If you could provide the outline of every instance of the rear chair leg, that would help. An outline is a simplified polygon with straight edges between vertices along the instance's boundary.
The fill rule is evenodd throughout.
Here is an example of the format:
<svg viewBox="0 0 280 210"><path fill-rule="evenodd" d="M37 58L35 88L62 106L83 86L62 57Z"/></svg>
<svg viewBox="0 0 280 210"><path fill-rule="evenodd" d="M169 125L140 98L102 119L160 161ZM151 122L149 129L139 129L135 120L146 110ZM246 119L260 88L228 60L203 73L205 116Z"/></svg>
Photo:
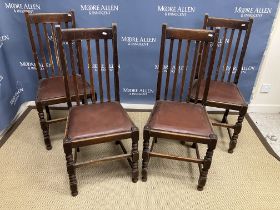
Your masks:
<svg viewBox="0 0 280 210"><path fill-rule="evenodd" d="M138 181L139 173L138 165L139 157L138 144L139 136L139 132L137 128L135 127L133 128L132 137L132 182L136 183Z"/></svg>
<svg viewBox="0 0 280 210"><path fill-rule="evenodd" d="M238 136L241 131L242 127L242 123L247 112L247 107L242 107L244 108L240 110L237 122L235 125L234 130L234 132L230 142L229 145L228 153L233 153L234 148L236 147Z"/></svg>
<svg viewBox="0 0 280 210"><path fill-rule="evenodd" d="M207 179L208 171L210 168L212 160L213 153L216 146L217 141L217 137L214 135L213 134L211 138L211 142L212 143L208 144L208 148L205 156L204 159L203 167L200 173L200 177L199 177L197 189L200 191L202 191L206 183Z"/></svg>
<svg viewBox="0 0 280 210"><path fill-rule="evenodd" d="M227 121L227 117L229 113L229 109L226 109L222 120L221 123L226 123Z"/></svg>
<svg viewBox="0 0 280 210"><path fill-rule="evenodd" d="M52 149L51 141L50 143L49 131L49 127L44 117L43 105L42 104L37 102L36 105L36 109L37 107L38 114L40 121L41 128L43 132L44 141L46 146L47 151Z"/></svg>
<svg viewBox="0 0 280 210"><path fill-rule="evenodd" d="M154 143L157 143L158 141L157 137L154 137Z"/></svg>
<svg viewBox="0 0 280 210"><path fill-rule="evenodd" d="M66 163L67 171L69 176L69 180L71 193L72 196L76 196L78 195L77 184L76 174L76 170L74 166L74 162L73 157L71 144L70 139L65 139L63 145L66 159Z"/></svg>
<svg viewBox="0 0 280 210"><path fill-rule="evenodd" d="M144 129L143 139L144 138L143 146L142 161L142 181L147 181L147 173L149 158L149 141L150 137L149 130L146 126Z"/></svg>
<svg viewBox="0 0 280 210"><path fill-rule="evenodd" d="M45 106L45 108L47 115L47 120L51 120L51 116L49 108L49 106Z"/></svg>

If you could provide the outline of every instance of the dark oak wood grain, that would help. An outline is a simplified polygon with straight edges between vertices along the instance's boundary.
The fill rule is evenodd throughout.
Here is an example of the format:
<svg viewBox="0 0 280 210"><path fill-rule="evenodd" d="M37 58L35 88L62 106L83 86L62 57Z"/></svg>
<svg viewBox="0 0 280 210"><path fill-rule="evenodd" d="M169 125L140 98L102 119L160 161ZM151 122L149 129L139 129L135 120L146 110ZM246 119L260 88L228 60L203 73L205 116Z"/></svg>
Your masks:
<svg viewBox="0 0 280 210"><path fill-rule="evenodd" d="M213 123L213 125L218 126L224 127L228 129L230 137L230 142L228 152L232 153L237 143L238 136L241 131L242 126L242 122L247 111L248 106L243 97L237 86L242 69L250 35L253 22L253 18L249 18L249 20L243 20L223 18L209 17L206 13L204 20L203 29L212 28L219 28L224 31L222 41L219 58L218 60L215 77L215 83L210 83L210 84L219 84L220 88L216 85L216 94L215 98L208 97L207 105L213 107L224 108L225 112L221 123ZM227 117L230 109L234 110L239 111L239 116L235 125L233 126L227 124ZM234 95L230 95L229 93L227 98L224 98L224 96L219 96L223 91L218 89L222 88L221 83L216 83L218 81L224 83L223 87L228 86L227 90L232 92L230 93ZM236 98L236 94L240 98L241 98L239 102L232 102L234 97ZM229 129L233 129L234 131L232 136ZM227 31L231 31L229 38L227 35ZM222 71L220 69L223 61L224 61ZM227 37L229 43L225 44ZM230 68L227 67L230 62ZM227 45L226 52L225 49L226 44ZM234 73L234 68L237 70Z"/></svg>
<svg viewBox="0 0 280 210"><path fill-rule="evenodd" d="M117 37L117 29L116 24L112 24L112 28L91 28L61 29L59 25L56 28L58 37L59 53L65 81L65 89L67 93L68 102L71 102L70 90L68 83L71 74L68 68L69 59L71 64L72 76L75 77L75 69L79 68L79 72L82 79L82 88L83 96L90 94L91 102L85 97L80 97L79 93L75 92L78 106L70 108L63 145L66 158L71 194L74 196L78 195L76 173L76 168L90 164L94 164L106 161L123 159L127 160L132 169L132 181L137 183L139 174L138 167L139 154L138 150L139 130L130 119L119 103L120 100L119 91L118 60ZM124 154L101 158L96 160L91 160L84 162L77 162L77 148L103 143L114 141L121 147ZM131 138L132 142L131 152L129 154L120 140ZM111 86L109 63L111 58L115 70L112 72L114 79ZM95 57L97 66L96 75L92 65L93 57ZM67 57L67 48L62 44L68 41L69 58ZM81 120L77 126L71 126L77 118ZM115 101L111 96L111 88L115 93ZM90 82L87 86L86 75L88 72ZM78 82L75 78L73 81L75 87L79 86ZM116 111L120 113L119 117L114 118ZM98 88L99 98L95 94L96 88ZM83 56L83 46L87 52ZM71 149L75 149L74 157ZM111 128L110 124L118 126ZM81 117L78 113L84 113ZM87 65L83 62L87 60ZM97 120L92 118L92 114ZM127 129L127 124L131 125ZM108 48L111 43L112 47ZM76 135L72 134L76 132Z"/></svg>
<svg viewBox="0 0 280 210"><path fill-rule="evenodd" d="M54 29L54 25L58 24L63 23L68 26L75 27L75 18L74 13L75 12L71 11L67 13L36 13L32 14L25 12L25 17L33 55L37 74L39 82L36 99L36 106L37 108L41 126L43 132L45 144L48 150L52 148L50 140L49 131L49 124L62 121L59 119L51 119L50 111L48 106L51 105L68 102L66 96L55 90L59 84L57 82L61 83L63 88L63 79L61 79L62 74L60 64L58 53L57 44L56 34ZM47 119L45 118L44 109L45 109L47 115ZM47 83L49 85L46 87L40 87Z"/></svg>
<svg viewBox="0 0 280 210"><path fill-rule="evenodd" d="M200 175L197 189L202 190L205 185L208 171L210 167L213 154L217 140L217 136L212 133L204 136L202 133L196 133L191 130L187 132L183 129L176 124L183 120L188 121L192 121L194 127L196 126L195 130L202 131L201 122L194 119L186 118L188 114L192 114L192 109L187 104L193 107L199 107L200 111L196 116L197 119L202 119L206 121L206 126L209 126L210 131L212 128L205 109L201 104L197 104L199 98L198 93L201 80L206 79L206 87L208 87L211 79L217 47L219 32L218 28L214 31L210 30L203 30L179 28L173 28L163 24L162 29L161 46L160 50L158 75L156 97L156 104L151 114L147 123L144 128L143 136L144 140L143 144L142 163L142 180L147 182L148 164L151 157L157 157L181 161L197 163L200 171ZM170 139L179 141L190 142L197 144L206 144L208 149L204 159L201 158L196 144L196 158L178 156L173 154L166 154L153 152L154 146L159 138ZM185 116L178 116L177 114L179 107L184 107ZM173 64L173 50L177 50L176 55L174 72L172 72ZM207 98L208 90L205 89L203 97L203 104L204 106ZM169 94L169 86L171 78L173 78L171 90L171 94ZM191 100L191 92L195 92L195 101ZM154 138L150 147L149 141L150 137ZM164 63L164 57L167 57L167 67ZM183 61L183 66L180 72L179 67ZM190 57L190 50L194 53ZM164 118L164 122L157 122ZM165 50L166 46L170 49ZM165 56L166 51L169 54ZM181 60L182 54L184 58ZM210 43L213 46L210 48ZM163 71L166 67L166 72ZM206 118L201 117L206 115Z"/></svg>

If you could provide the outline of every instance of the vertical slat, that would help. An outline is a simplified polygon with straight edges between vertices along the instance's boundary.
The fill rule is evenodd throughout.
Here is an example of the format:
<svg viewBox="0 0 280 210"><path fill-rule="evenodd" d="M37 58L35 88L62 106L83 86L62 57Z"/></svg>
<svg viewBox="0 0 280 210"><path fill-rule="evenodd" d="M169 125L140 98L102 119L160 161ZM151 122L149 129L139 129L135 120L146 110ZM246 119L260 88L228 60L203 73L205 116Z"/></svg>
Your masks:
<svg viewBox="0 0 280 210"><path fill-rule="evenodd" d="M197 78L199 73L199 69L201 65L202 54L203 50L203 45L204 44L200 43L199 50L198 58L196 67L195 78Z"/></svg>
<svg viewBox="0 0 280 210"><path fill-rule="evenodd" d="M217 66L215 77L215 81L217 81L219 74L221 64L224 50L226 38L227 36L227 30L229 29L225 28L224 30L223 39L220 51L220 53Z"/></svg>
<svg viewBox="0 0 280 210"><path fill-rule="evenodd" d="M77 43L78 49L77 48L78 60L79 68L81 72L82 82L83 90L84 94L83 95L84 99L84 103L86 104L88 103L87 100L87 86L88 88L85 76L84 66L83 61L83 57L81 44L81 40L79 40L75 43Z"/></svg>
<svg viewBox="0 0 280 210"><path fill-rule="evenodd" d="M182 41L180 38L178 44L177 56L176 61L175 72L173 81L172 96L172 102L175 98L176 89L177 83L178 71L180 60L181 51Z"/></svg>
<svg viewBox="0 0 280 210"><path fill-rule="evenodd" d="M240 29L238 35L235 47L233 56L231 64L230 71L229 73L227 82L230 82L234 66L238 50L241 37L242 31L242 29Z"/></svg>
<svg viewBox="0 0 280 210"><path fill-rule="evenodd" d="M47 67L46 63L46 59L45 57L43 45L41 36L39 27L38 23L35 23L36 31L39 45L41 57L42 57L43 65L45 73L46 78L49 78Z"/></svg>
<svg viewBox="0 0 280 210"><path fill-rule="evenodd" d="M205 13L203 25L203 29L207 29L207 25L209 16L208 13ZM200 65L201 56L200 55L199 59L196 72L197 74L196 75L196 79L198 75L197 76L199 69L198 69ZM199 54L201 55L203 48L202 50L202 45L201 45L199 50ZM212 29L210 30L213 30L213 27L211 27Z"/></svg>
<svg viewBox="0 0 280 210"><path fill-rule="evenodd" d="M78 73L79 74L81 75L82 73L80 68L79 59L77 59ZM79 48L77 39L75 42L75 46L77 50ZM78 50L76 52L76 56L79 57Z"/></svg>
<svg viewBox="0 0 280 210"><path fill-rule="evenodd" d="M54 23L51 23L52 35L53 39L54 49L56 60L58 68L58 75L62 75L61 65L60 67L61 64L57 45L57 40L55 31L54 27Z"/></svg>
<svg viewBox="0 0 280 210"><path fill-rule="evenodd" d="M87 48L88 62L89 71L90 79L90 85L91 95L92 101L95 103L96 102L95 93L94 81L94 77L92 63L92 56L91 47L90 40L86 40L87 44Z"/></svg>
<svg viewBox="0 0 280 210"><path fill-rule="evenodd" d="M108 40L106 39L104 39L104 44L105 60L106 76L107 91L107 95L108 101L111 101L110 90L110 78L109 73L110 75L109 69L108 54Z"/></svg>
<svg viewBox="0 0 280 210"><path fill-rule="evenodd" d="M69 27L69 26L68 22L65 22L65 28L68 29Z"/></svg>
<svg viewBox="0 0 280 210"><path fill-rule="evenodd" d="M233 37L234 35L235 29L232 29L231 33L230 38L229 44L227 50L225 61L223 68L223 72L222 76L221 81L224 81L224 79L226 71L228 61L231 49Z"/></svg>
<svg viewBox="0 0 280 210"><path fill-rule="evenodd" d="M61 65L64 77L64 82L66 94L67 99L68 103L68 106L71 106L71 97L69 91L69 83L68 72L68 68L66 63L66 59L62 42L61 31L61 29L59 25L58 27L57 25L56 30L58 37L59 55L61 59Z"/></svg>
<svg viewBox="0 0 280 210"><path fill-rule="evenodd" d="M39 61L38 57L35 43L33 34L31 26L28 12L23 13L25 14L25 15L27 26L28 31L31 45L33 55L36 67L38 78L40 80L42 78L41 71L39 63Z"/></svg>
<svg viewBox="0 0 280 210"><path fill-rule="evenodd" d="M180 102L182 101L183 91L184 89L186 76L187 68L189 53L190 45L191 41L189 39L187 42L185 54L184 64L183 68L182 77L181 85L180 94L180 99L179 97Z"/></svg>
<svg viewBox="0 0 280 210"><path fill-rule="evenodd" d="M54 67L52 55L51 51L50 44L48 37L46 23L43 23L43 25L44 33L47 45L48 54L51 67L52 72L52 76L55 76Z"/></svg>
<svg viewBox="0 0 280 210"><path fill-rule="evenodd" d="M189 84L187 97L186 101L189 102L190 100L191 93L193 84L193 82L195 74L196 67L197 61L197 56L199 44L199 41L196 41L195 49L195 53L194 54L192 68L190 80Z"/></svg>
<svg viewBox="0 0 280 210"><path fill-rule="evenodd" d="M206 81L204 92L202 100L202 104L205 105L206 103L209 90L210 83L213 69L215 60L216 53L218 40L219 38L219 29L216 29L215 31L213 47L212 48L211 56L209 65L208 70Z"/></svg>
<svg viewBox="0 0 280 210"><path fill-rule="evenodd" d="M75 60L73 48L73 42L71 41L69 41L68 44L70 55L71 66L72 72L71 70L72 74L73 83L72 83L74 87L75 95L77 105L80 105L80 101L79 94L80 96L78 85L77 79L76 74L77 76L76 71ZM70 82L72 82L71 79Z"/></svg>
<svg viewBox="0 0 280 210"><path fill-rule="evenodd" d="M82 74L82 69L80 68L79 59L77 60L78 72L81 76ZM79 48L78 41L75 41L76 49L77 49ZM79 51L77 50L76 53L77 53L77 57L81 56L79 55Z"/></svg>
<svg viewBox="0 0 280 210"><path fill-rule="evenodd" d="M195 103L197 103L200 89L201 80L204 79L205 70L208 58L209 46L209 42L205 42L204 47L202 59L201 65L199 69L199 73L198 77L196 93L195 98Z"/></svg>
<svg viewBox="0 0 280 210"><path fill-rule="evenodd" d="M113 37L112 41L113 51L113 57L114 73L114 78L115 94L115 99L116 101L120 101L119 88L119 83L118 68L118 55L117 38L117 28L116 24L112 24Z"/></svg>
<svg viewBox="0 0 280 210"><path fill-rule="evenodd" d="M238 83L239 77L242 69L243 63L247 48L250 36L252 26L253 22L253 18L249 18L249 22L248 27L246 31L246 33L243 44L239 60L237 71L235 75L234 82L236 84Z"/></svg>
<svg viewBox="0 0 280 210"><path fill-rule="evenodd" d="M96 41L96 51L97 57L98 73L99 87L100 101L102 102L104 101L103 96L103 90L102 79L101 64L100 52L99 39L94 40Z"/></svg>
<svg viewBox="0 0 280 210"><path fill-rule="evenodd" d="M160 98L161 92L162 76L163 65L164 59L165 45L166 33L166 29L167 25L165 24L163 24L162 27L161 44L160 50L160 54L158 70L157 87L156 100L159 100Z"/></svg>
<svg viewBox="0 0 280 210"><path fill-rule="evenodd" d="M169 84L170 73L172 60L173 49L174 39L171 39L170 42L169 52L168 59L168 63L167 74L166 78L165 89L164 100L168 100L167 99Z"/></svg>

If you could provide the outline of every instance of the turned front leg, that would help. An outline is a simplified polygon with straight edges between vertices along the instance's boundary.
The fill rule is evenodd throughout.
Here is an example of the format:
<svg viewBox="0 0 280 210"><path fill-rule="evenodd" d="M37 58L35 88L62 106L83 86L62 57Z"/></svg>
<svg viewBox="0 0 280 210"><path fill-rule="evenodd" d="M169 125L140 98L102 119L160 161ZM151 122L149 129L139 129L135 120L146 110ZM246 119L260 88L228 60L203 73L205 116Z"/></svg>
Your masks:
<svg viewBox="0 0 280 210"><path fill-rule="evenodd" d="M229 144L229 148L228 151L229 153L233 153L234 148L235 149L237 142L237 140L242 128L242 123L247 112L247 107L245 107L241 110L240 110L237 122L236 123L234 128L234 132Z"/></svg>
<svg viewBox="0 0 280 210"><path fill-rule="evenodd" d="M138 144L139 136L139 132L137 128L133 128L132 139L132 180L135 184L138 180L139 174L138 164L139 158Z"/></svg>
<svg viewBox="0 0 280 210"><path fill-rule="evenodd" d="M142 162L142 181L147 181L147 174L149 158L149 141L150 137L149 130L145 130L145 127L144 130L144 135L143 133L144 140L143 145Z"/></svg>
<svg viewBox="0 0 280 210"><path fill-rule="evenodd" d="M49 130L49 126L46 121L45 118L43 109L43 105L40 103L36 103L36 107L37 109L40 122L41 128L43 132L44 144L45 142L46 148L47 150L51 150L52 148L51 142L50 141Z"/></svg>
<svg viewBox="0 0 280 210"><path fill-rule="evenodd" d="M78 195L77 184L76 174L76 170L74 166L74 162L73 157L71 144L69 139L65 139L67 140L64 140L64 144L63 144L66 160L66 164L67 170L69 177L69 181L71 193L72 196L74 196Z"/></svg>
<svg viewBox="0 0 280 210"><path fill-rule="evenodd" d="M197 188L200 191L202 191L206 183L207 179L208 172L211 166L213 154L214 150L216 146L217 140L215 136L213 134L213 138L212 138L210 143L208 144L208 148L205 156L204 159L203 167L200 172L200 175Z"/></svg>

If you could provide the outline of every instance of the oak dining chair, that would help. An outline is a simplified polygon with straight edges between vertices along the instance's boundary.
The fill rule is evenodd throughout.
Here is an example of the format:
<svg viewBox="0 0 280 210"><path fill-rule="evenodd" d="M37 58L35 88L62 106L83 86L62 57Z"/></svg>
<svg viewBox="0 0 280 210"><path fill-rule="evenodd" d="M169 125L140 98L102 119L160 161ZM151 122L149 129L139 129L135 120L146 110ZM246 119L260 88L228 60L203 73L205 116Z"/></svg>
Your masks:
<svg viewBox="0 0 280 210"><path fill-rule="evenodd" d="M219 31L192 29L177 28L169 27L163 23L162 30L159 65L157 82L156 103L144 128L143 137L144 138L142 159L142 180L147 181L148 164L151 157L157 157L197 163L199 167L200 174L197 189L202 191L206 182L208 171L210 167L214 150L216 146L217 137L214 133L205 108L205 103L207 99L208 89L214 62L217 45ZM195 149L196 153L196 158L188 157L183 157L173 154L165 154L154 151L154 143L161 138L168 139L172 141L190 142ZM204 90L202 103L198 103L198 97L192 103L191 98L191 93L193 89L193 84L196 83L199 88L202 79L206 79L206 84ZM207 145L207 151L203 160L200 156L199 147L202 144ZM201 62L198 68L198 76L195 78L195 74L198 58ZM150 148L149 144L149 138L154 137ZM201 44L204 49L199 53L198 51ZM173 68L175 73L170 73ZM173 61L173 55L177 58ZM196 92L198 96L198 88L196 88ZM179 67L182 62L182 68Z"/></svg>
<svg viewBox="0 0 280 210"><path fill-rule="evenodd" d="M66 118L51 119L51 113L50 115L49 105L53 105L67 102L64 86L63 73L60 65L58 52L57 39L55 31L55 25L61 25L61 27L70 28L75 28L75 16L73 11L66 13L35 13L31 14L25 11L25 17L32 50L36 69L39 82L35 101L44 138L45 145L48 150L52 149L49 133L49 125L66 120ZM70 78L69 82L70 92L72 96L74 92L72 81ZM80 77L77 77L79 82L79 89L81 89L82 82ZM45 109L47 115L47 119L45 118L44 109Z"/></svg>
<svg viewBox="0 0 280 210"><path fill-rule="evenodd" d="M230 137L230 141L228 151L229 153L233 153L233 151L236 146L239 133L241 132L243 120L247 112L248 105L245 100L238 86L238 82L241 75L245 56L253 22L252 17L247 20L231 19L211 17L205 14L203 29L211 29L220 28L220 43L218 59L216 60L215 67L215 72L210 83L208 97L206 102L207 106L221 108L225 109L224 115L221 122L213 122L213 126L219 126L227 128ZM227 118L230 110L238 111L239 115L235 124L229 124ZM206 83L205 79L202 83L199 94L199 100L202 100L204 88ZM230 129L233 129L233 135L232 133Z"/></svg>
<svg viewBox="0 0 280 210"><path fill-rule="evenodd" d="M69 103L71 99L70 94L70 89L67 82L72 74L77 105L70 108L68 117L63 145L67 163L67 170L69 175L71 194L74 196L78 195L76 173L76 168L89 164L98 163L111 160L127 159L132 169L132 182L138 182L138 166L139 154L138 149L139 131L126 112L122 107L120 103L118 64L117 33L117 25L113 23L111 28L101 28L61 29L58 25L56 29L59 41L60 60L64 75L66 95ZM120 145L124 154L101 158L96 160L91 160L84 162L77 162L77 148L92 145L104 143L113 141ZM81 104L81 100L77 86L76 68L81 69L81 75L84 93L86 90L86 78L90 79L91 102L87 101L86 97L83 98L85 105ZM132 138L132 148L129 154L121 141L121 140ZM109 65L112 59L113 69L110 71ZM93 64L95 59L98 68L94 69ZM95 94L95 90L99 96L99 100ZM71 149L75 150L74 157ZM77 46L72 44L77 42ZM102 66L106 67L103 70Z"/></svg>

